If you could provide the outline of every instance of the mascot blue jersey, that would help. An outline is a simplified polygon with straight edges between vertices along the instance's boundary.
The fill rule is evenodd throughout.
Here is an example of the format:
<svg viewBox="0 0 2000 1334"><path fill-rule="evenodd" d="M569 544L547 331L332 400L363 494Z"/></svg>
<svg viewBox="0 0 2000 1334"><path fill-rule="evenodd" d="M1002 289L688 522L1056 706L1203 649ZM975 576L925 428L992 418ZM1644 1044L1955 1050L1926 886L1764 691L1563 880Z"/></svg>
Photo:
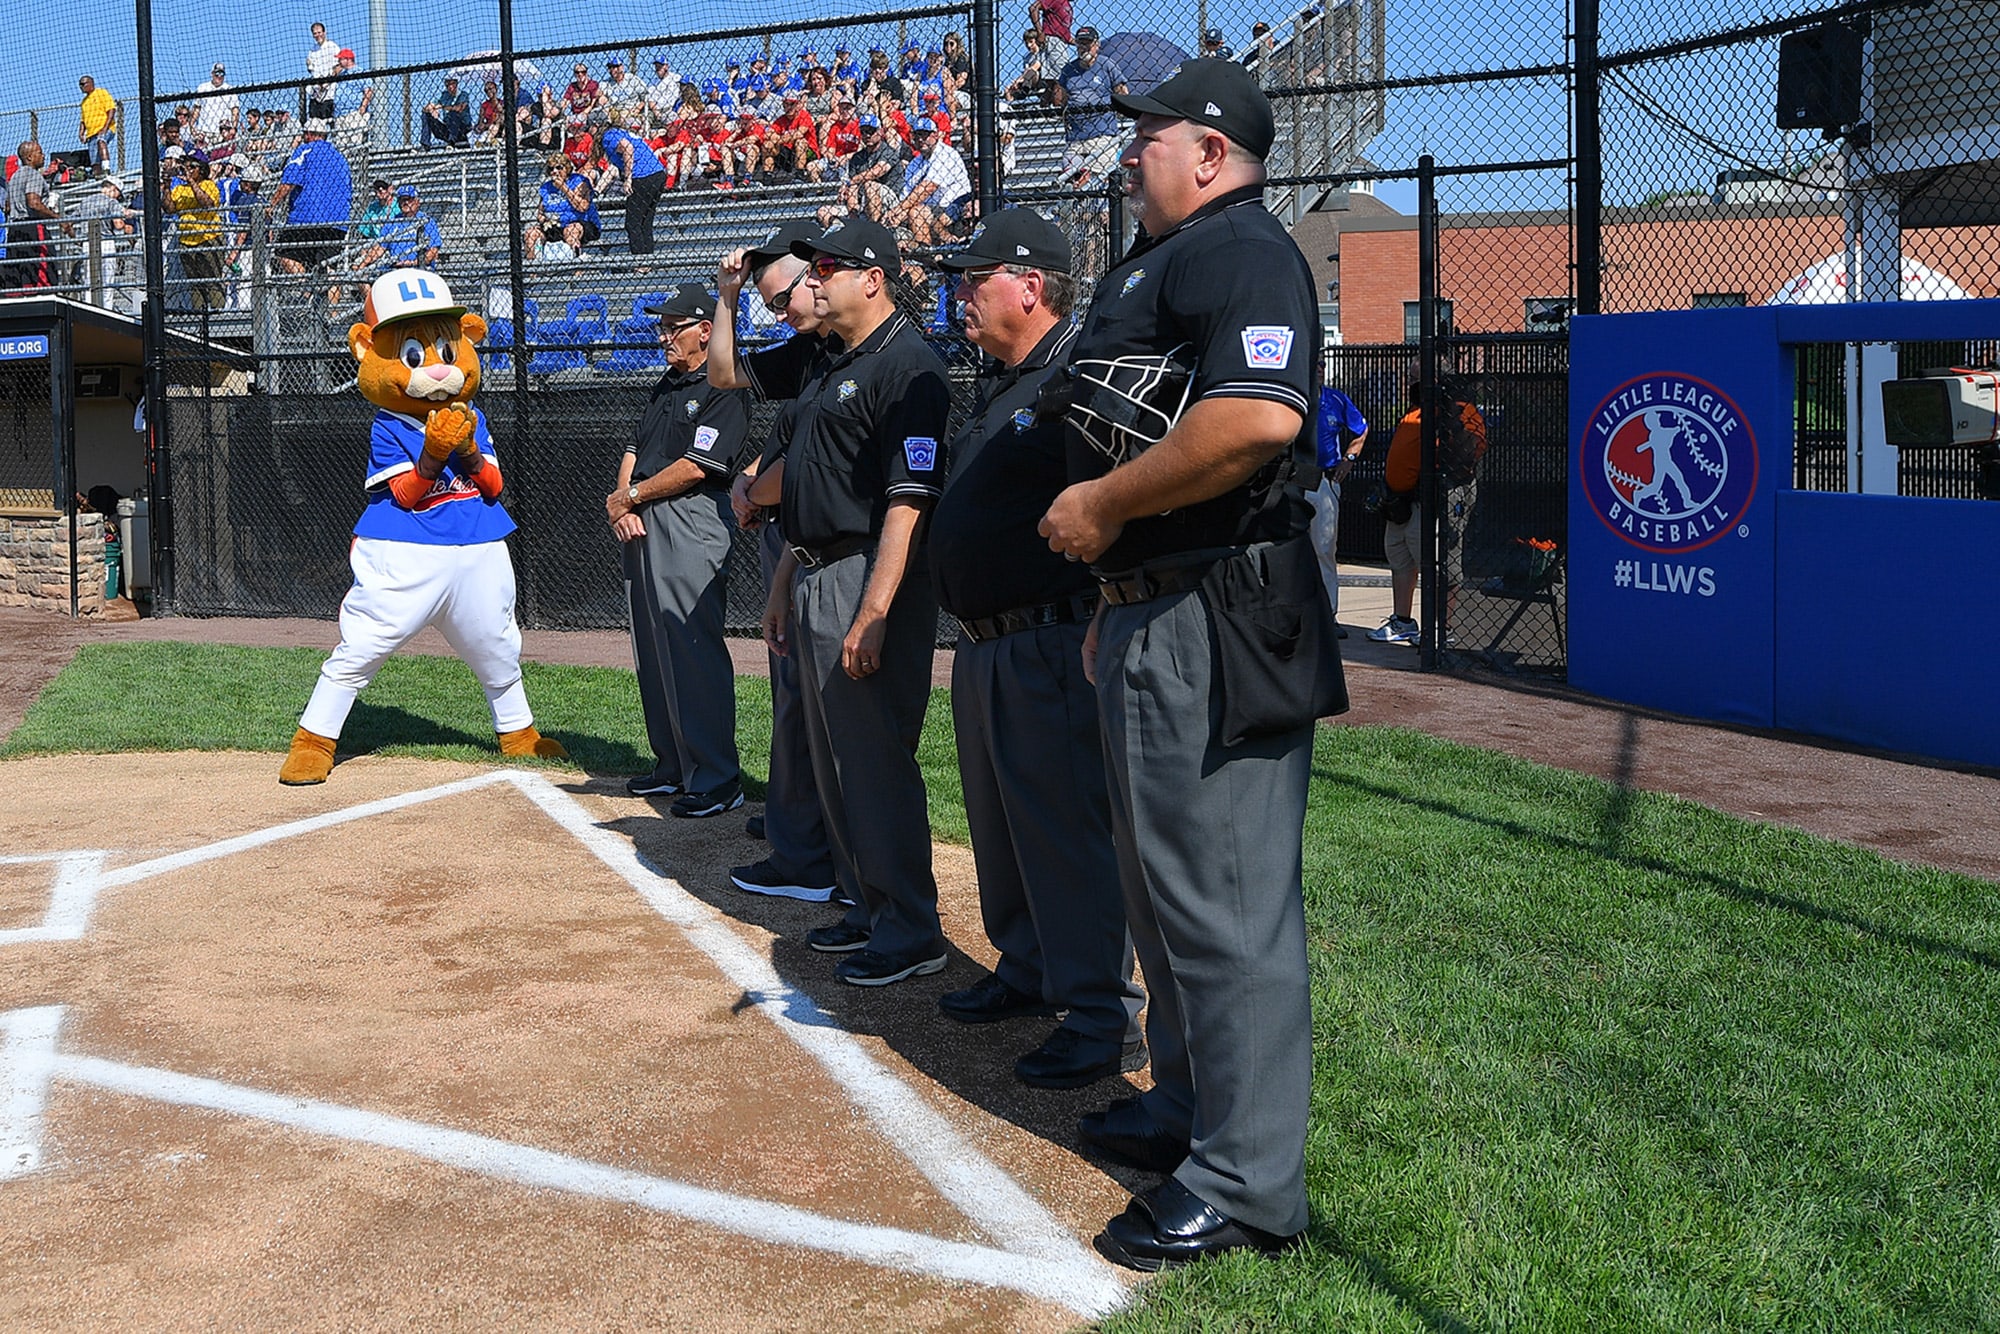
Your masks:
<svg viewBox="0 0 2000 1334"><path fill-rule="evenodd" d="M411 416L378 409L372 425L370 470L366 480L368 503L353 530L357 537L436 545L474 545L502 540L517 528L501 503L484 499L471 481L462 477L450 461L415 509L405 510L394 502L387 485L390 479L415 468L424 448L425 422ZM474 439L483 455L497 465L497 457L483 412L474 407Z"/></svg>

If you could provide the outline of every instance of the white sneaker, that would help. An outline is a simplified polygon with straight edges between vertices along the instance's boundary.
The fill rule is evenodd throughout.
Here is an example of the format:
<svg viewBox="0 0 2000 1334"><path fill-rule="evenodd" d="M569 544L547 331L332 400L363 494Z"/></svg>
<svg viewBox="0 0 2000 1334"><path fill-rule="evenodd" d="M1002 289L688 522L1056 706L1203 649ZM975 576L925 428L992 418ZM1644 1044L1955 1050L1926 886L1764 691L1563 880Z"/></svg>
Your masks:
<svg viewBox="0 0 2000 1334"><path fill-rule="evenodd" d="M1420 628L1416 620L1392 615L1383 625L1368 633L1367 638L1371 641L1380 643L1413 644L1420 640Z"/></svg>

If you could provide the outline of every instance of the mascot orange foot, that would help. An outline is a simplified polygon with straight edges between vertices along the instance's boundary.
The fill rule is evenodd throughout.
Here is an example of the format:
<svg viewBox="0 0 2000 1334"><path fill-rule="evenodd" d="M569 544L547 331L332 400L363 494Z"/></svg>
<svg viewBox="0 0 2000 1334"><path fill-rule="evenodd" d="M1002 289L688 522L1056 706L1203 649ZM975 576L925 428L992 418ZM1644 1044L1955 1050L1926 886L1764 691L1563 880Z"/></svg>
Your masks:
<svg viewBox="0 0 2000 1334"><path fill-rule="evenodd" d="M336 741L301 728L295 732L288 755L280 770L279 781L285 785L312 785L324 782L332 769Z"/></svg>
<svg viewBox="0 0 2000 1334"><path fill-rule="evenodd" d="M500 748L503 755L512 757L529 756L544 758L568 758L568 752L558 741L542 736L532 724L519 730L497 734Z"/></svg>

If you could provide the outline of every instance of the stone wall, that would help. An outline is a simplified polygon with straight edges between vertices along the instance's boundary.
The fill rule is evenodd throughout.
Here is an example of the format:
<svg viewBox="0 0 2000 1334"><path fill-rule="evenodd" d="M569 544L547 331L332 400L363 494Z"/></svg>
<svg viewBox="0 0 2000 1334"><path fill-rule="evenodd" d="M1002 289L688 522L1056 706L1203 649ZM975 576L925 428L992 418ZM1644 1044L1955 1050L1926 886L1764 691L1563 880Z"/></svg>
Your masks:
<svg viewBox="0 0 2000 1334"><path fill-rule="evenodd" d="M0 606L38 607L67 616L71 610L70 521L68 516L12 516L0 514ZM104 533L107 520L96 514L78 514L76 569L78 581L77 613L97 617L105 611L105 566Z"/></svg>

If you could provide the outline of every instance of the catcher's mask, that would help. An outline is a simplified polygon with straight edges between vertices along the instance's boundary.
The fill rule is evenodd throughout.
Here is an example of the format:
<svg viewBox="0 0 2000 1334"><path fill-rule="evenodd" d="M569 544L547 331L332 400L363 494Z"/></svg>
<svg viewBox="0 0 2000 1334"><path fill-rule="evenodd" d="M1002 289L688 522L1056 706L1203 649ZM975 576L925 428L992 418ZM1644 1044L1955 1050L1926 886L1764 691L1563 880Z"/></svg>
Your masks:
<svg viewBox="0 0 2000 1334"><path fill-rule="evenodd" d="M1116 467L1162 439L1186 411L1192 387L1192 369L1178 358L1188 350L1185 343L1166 355L1076 360L1047 382L1037 408L1037 417L1066 417L1071 427Z"/></svg>

